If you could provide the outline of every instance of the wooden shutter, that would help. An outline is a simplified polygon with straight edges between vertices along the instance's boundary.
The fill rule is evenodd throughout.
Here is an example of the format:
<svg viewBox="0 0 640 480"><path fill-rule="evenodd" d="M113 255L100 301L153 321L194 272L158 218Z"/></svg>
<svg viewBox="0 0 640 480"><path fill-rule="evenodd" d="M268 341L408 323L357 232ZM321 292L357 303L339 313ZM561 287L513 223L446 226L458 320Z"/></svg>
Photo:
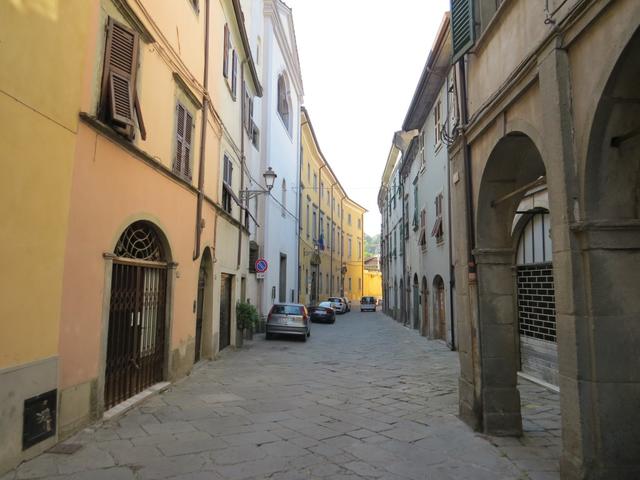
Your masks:
<svg viewBox="0 0 640 480"><path fill-rule="evenodd" d="M174 166L174 171L179 174L182 174L183 164L184 163L183 156L183 151L185 131L184 129L185 121L185 109L182 105L178 103L177 106L176 139L176 156Z"/></svg>
<svg viewBox="0 0 640 480"><path fill-rule="evenodd" d="M475 32L473 4L473 0L451 0L450 4L451 8L451 25L452 31L453 53L452 63L454 63L468 51L475 41Z"/></svg>
<svg viewBox="0 0 640 480"><path fill-rule="evenodd" d="M237 92L237 74L238 58L235 49L232 52L232 93L234 100L235 100Z"/></svg>
<svg viewBox="0 0 640 480"><path fill-rule="evenodd" d="M228 24L224 24L224 35L223 68L223 76L228 79L229 73L229 56L230 34Z"/></svg>
<svg viewBox="0 0 640 480"><path fill-rule="evenodd" d="M191 114L182 104L178 103L176 109L177 113L176 126L176 153L174 165L174 172L190 180L192 176L190 161L190 157L192 148L193 118Z"/></svg>
<svg viewBox="0 0 640 480"><path fill-rule="evenodd" d="M107 35L101 97L101 108L104 118L108 115L110 119L124 126L134 126L133 120L135 99L135 89L139 47L139 39L137 33L109 17L107 25ZM130 128L131 134L134 128Z"/></svg>
<svg viewBox="0 0 640 480"><path fill-rule="evenodd" d="M190 161L190 156L192 148L193 117L189 112L185 110L185 127L184 140L183 157L184 169L183 169L185 177L191 180L192 176Z"/></svg>
<svg viewBox="0 0 640 480"><path fill-rule="evenodd" d="M134 126L133 121L132 88L129 76L125 76L114 70L112 70L109 75L110 114L112 120L125 125Z"/></svg>

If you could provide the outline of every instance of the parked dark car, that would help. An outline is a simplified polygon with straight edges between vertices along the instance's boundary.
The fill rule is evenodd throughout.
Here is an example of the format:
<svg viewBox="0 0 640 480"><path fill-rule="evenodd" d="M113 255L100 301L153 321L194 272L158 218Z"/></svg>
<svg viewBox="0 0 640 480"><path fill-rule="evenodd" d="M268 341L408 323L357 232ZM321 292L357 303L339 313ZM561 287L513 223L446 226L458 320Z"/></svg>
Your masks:
<svg viewBox="0 0 640 480"><path fill-rule="evenodd" d="M335 323L336 317L335 311L332 307L332 302L322 302L316 306L308 308L311 322Z"/></svg>
<svg viewBox="0 0 640 480"><path fill-rule="evenodd" d="M362 312L367 311L371 311L375 312L377 303L375 298L372 296L365 296L361 298L360 307L360 311Z"/></svg>
<svg viewBox="0 0 640 480"><path fill-rule="evenodd" d="M310 335L310 324L308 312L304 305L291 303L278 303L273 305L267 317L265 338L270 339L276 334L282 334L302 336L302 340L305 342Z"/></svg>

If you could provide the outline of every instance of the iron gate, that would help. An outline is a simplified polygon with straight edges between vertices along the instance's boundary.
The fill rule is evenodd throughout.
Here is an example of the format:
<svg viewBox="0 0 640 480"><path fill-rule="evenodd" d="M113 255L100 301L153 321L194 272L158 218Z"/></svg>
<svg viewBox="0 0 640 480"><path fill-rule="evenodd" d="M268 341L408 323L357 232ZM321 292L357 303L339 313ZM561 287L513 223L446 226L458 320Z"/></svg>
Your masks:
<svg viewBox="0 0 640 480"><path fill-rule="evenodd" d="M195 348L195 357L194 362L198 362L201 357L202 331L203 326L204 304L204 300L206 281L206 270L204 266L204 261L203 259L199 272L196 314Z"/></svg>
<svg viewBox="0 0 640 480"><path fill-rule="evenodd" d="M221 274L221 284L220 307L220 326L219 349L220 351L230 345L231 325L231 311L232 301L231 297L232 293L232 282L233 276L226 274Z"/></svg>
<svg viewBox="0 0 640 480"><path fill-rule="evenodd" d="M163 379L165 332L165 309L167 270L164 264L139 264L132 262L115 260L113 265L108 333L105 384L105 407L109 409Z"/></svg>

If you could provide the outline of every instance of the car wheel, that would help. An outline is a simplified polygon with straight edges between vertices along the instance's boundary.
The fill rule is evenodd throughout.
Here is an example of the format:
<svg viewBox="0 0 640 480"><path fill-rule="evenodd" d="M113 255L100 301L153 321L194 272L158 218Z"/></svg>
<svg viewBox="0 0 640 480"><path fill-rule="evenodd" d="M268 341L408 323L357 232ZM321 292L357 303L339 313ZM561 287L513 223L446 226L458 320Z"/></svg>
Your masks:
<svg viewBox="0 0 640 480"><path fill-rule="evenodd" d="M307 335L303 335L302 340L302 342L306 342L307 340Z"/></svg>

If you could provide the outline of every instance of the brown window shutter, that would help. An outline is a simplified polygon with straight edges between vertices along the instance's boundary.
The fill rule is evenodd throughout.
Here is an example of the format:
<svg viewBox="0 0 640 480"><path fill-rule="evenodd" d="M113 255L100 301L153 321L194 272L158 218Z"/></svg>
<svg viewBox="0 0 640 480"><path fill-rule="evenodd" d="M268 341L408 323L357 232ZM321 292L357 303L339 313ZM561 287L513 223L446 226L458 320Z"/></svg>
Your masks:
<svg viewBox="0 0 640 480"><path fill-rule="evenodd" d="M135 103L135 89L139 47L139 39L137 33L109 17L107 28L107 36L102 84L101 103L101 111L103 118L110 114L110 120L127 127L129 137L133 137L133 119Z"/></svg>
<svg viewBox="0 0 640 480"><path fill-rule="evenodd" d="M184 143L183 161L184 165L184 174L186 178L191 179L192 175L190 161L190 155L192 147L192 137L193 119L190 113L185 111L185 120Z"/></svg>
<svg viewBox="0 0 640 480"><path fill-rule="evenodd" d="M223 76L228 79L229 73L229 39L230 41L229 34L230 34L228 24L224 24L224 37L223 68Z"/></svg>
<svg viewBox="0 0 640 480"><path fill-rule="evenodd" d="M176 139L176 156L174 166L174 172L181 175L183 168L183 151L185 131L184 127L185 125L185 108L181 104L177 104L177 109Z"/></svg>
<svg viewBox="0 0 640 480"><path fill-rule="evenodd" d="M112 70L109 77L109 85L110 105L111 119L121 124L133 126L133 117L132 92L130 78Z"/></svg>
<svg viewBox="0 0 640 480"><path fill-rule="evenodd" d="M232 52L232 93L234 100L235 100L237 92L237 68L238 58L235 49Z"/></svg>

